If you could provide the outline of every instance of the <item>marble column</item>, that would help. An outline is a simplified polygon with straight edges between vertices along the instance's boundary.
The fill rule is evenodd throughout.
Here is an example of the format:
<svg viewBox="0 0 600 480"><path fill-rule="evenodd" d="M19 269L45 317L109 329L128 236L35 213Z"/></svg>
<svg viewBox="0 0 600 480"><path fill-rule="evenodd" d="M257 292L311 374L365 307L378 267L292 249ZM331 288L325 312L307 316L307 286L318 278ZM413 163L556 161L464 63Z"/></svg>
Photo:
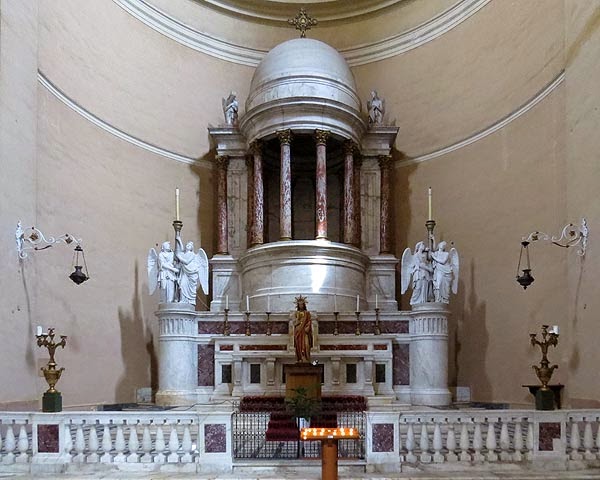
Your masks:
<svg viewBox="0 0 600 480"><path fill-rule="evenodd" d="M254 217L253 218L254 202L254 186L253 163L253 156L248 155L245 160L245 164L247 169L246 180L247 180L246 191L247 200L246 209L246 242L248 249L251 245L252 228Z"/></svg>
<svg viewBox="0 0 600 480"><path fill-rule="evenodd" d="M362 160L359 158L355 158L353 164L354 162L354 213L355 211L354 218L355 225L354 234L353 245L360 248L362 243L362 225L361 202L361 174Z"/></svg>
<svg viewBox="0 0 600 480"><path fill-rule="evenodd" d="M227 170L229 160L227 156L219 156L216 158L217 164L217 254L228 254L228 226L227 203Z"/></svg>
<svg viewBox="0 0 600 480"><path fill-rule="evenodd" d="M260 141L252 142L251 148L253 155L253 203L250 236L250 247L264 243L264 184L263 175L262 152L262 144Z"/></svg>
<svg viewBox="0 0 600 480"><path fill-rule="evenodd" d="M391 156L380 156L379 158L380 174L381 172L380 181L380 254L391 253L391 247L390 202L390 196Z"/></svg>
<svg viewBox="0 0 600 480"><path fill-rule="evenodd" d="M291 180L291 143L292 133L290 129L277 132L281 147L281 156L280 160L281 164L280 189L280 240L292 240L292 203Z"/></svg>
<svg viewBox="0 0 600 480"><path fill-rule="evenodd" d="M326 142L330 132L322 130L315 130L316 148L316 237L318 239L327 239L327 173Z"/></svg>
<svg viewBox="0 0 600 480"><path fill-rule="evenodd" d="M355 213L355 201L354 178L354 160L353 156L355 145L352 141L346 141L344 144L344 192L343 215L343 243L347 244L351 244L355 243L356 232Z"/></svg>

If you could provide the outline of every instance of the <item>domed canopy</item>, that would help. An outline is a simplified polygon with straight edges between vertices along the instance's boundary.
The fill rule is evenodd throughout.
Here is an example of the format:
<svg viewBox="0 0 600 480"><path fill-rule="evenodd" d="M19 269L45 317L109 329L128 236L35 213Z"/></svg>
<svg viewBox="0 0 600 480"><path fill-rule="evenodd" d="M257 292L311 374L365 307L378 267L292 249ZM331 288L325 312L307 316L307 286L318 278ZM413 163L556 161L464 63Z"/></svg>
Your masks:
<svg viewBox="0 0 600 480"><path fill-rule="evenodd" d="M277 46L268 53L257 68L253 77L246 105L246 113L240 122L240 127L249 142L261 138L272 136L277 130L290 129L297 132L310 133L316 129L329 130L332 134L358 142L365 129L364 123L360 116L361 107L352 73L342 55L329 45L314 39L299 38L287 41Z"/></svg>

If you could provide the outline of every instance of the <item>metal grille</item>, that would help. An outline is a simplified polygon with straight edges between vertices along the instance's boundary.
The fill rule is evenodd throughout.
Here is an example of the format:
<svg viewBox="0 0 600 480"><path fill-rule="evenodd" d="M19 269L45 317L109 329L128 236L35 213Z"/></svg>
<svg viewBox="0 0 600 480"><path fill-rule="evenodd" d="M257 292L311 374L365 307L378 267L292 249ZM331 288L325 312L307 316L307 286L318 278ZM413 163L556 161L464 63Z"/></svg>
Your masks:
<svg viewBox="0 0 600 480"><path fill-rule="evenodd" d="M320 458L321 452L321 441L282 440L266 441L266 435L270 418L270 412L249 412L245 413L235 412L232 420L233 450L234 459L284 459L307 458ZM364 412L338 412L337 417L337 427L351 428L359 429L360 438L356 440L338 440L338 458L365 459L365 437L366 421Z"/></svg>

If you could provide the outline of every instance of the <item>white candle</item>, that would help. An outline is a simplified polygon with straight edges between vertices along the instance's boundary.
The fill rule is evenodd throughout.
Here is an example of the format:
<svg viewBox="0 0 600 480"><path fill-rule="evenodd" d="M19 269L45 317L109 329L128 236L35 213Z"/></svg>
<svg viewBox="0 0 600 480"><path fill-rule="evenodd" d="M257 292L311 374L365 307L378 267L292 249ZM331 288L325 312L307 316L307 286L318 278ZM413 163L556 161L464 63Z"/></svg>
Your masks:
<svg viewBox="0 0 600 480"><path fill-rule="evenodd" d="M337 296L338 295L334 294L334 312L338 312L337 301Z"/></svg>
<svg viewBox="0 0 600 480"><path fill-rule="evenodd" d="M557 334L558 336L559 332L559 328L558 325L554 325L553 328L553 333Z"/></svg>
<svg viewBox="0 0 600 480"><path fill-rule="evenodd" d="M377 310L378 306L378 294L376 294L375 303L375 307Z"/></svg>
<svg viewBox="0 0 600 480"><path fill-rule="evenodd" d="M356 304L356 310L357 312L360 311L360 297L361 296L357 295Z"/></svg>
<svg viewBox="0 0 600 480"><path fill-rule="evenodd" d="M228 295L226 295L226 300L225 309L229 310L227 309L229 309L229 304Z"/></svg>
<svg viewBox="0 0 600 480"><path fill-rule="evenodd" d="M271 311L270 306L271 308L270 299L270 294L268 294L267 299L267 312L270 312Z"/></svg>
<svg viewBox="0 0 600 480"><path fill-rule="evenodd" d="M180 193L179 188L176 188L175 192L176 200L176 220L179 221L180 219Z"/></svg>
<svg viewBox="0 0 600 480"><path fill-rule="evenodd" d="M428 189L428 219L431 220L432 220L432 190L430 186Z"/></svg>
<svg viewBox="0 0 600 480"><path fill-rule="evenodd" d="M36 334L37 336L41 336L42 334L42 330L43 332L42 326L40 326L38 325L36 329Z"/></svg>
<svg viewBox="0 0 600 480"><path fill-rule="evenodd" d="M249 304L249 297L247 294L246 299L246 304L247 308L246 311L248 312L250 311Z"/></svg>

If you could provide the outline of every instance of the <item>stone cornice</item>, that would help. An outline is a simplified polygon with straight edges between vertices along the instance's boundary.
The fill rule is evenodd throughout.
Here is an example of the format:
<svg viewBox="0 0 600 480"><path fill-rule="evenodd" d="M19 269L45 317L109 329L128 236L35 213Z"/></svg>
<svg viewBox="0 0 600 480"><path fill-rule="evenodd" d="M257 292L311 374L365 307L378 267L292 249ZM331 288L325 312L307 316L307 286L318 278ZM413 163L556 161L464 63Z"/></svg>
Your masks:
<svg viewBox="0 0 600 480"><path fill-rule="evenodd" d="M395 167L398 168L423 162L439 157L459 149L474 143L492 134L501 129L533 108L545 98L553 92L557 87L561 85L565 78L565 72L564 69L561 73L533 97L516 110L484 129L479 131L472 135L457 142L426 154L396 162Z"/></svg>
<svg viewBox="0 0 600 480"><path fill-rule="evenodd" d="M267 50L238 45L197 30L183 23L155 7L145 0L112 0L119 6L145 24L162 34L190 48L226 61L248 66L256 67L266 54ZM440 36L455 27L487 5L492 0L461 0L449 9L430 20L406 32L372 43L346 48L341 51L350 66L358 66L392 57L418 47Z"/></svg>
<svg viewBox="0 0 600 480"><path fill-rule="evenodd" d="M212 163L202 159L196 159L173 152L157 146L133 136L125 132L101 119L78 104L64 93L51 82L42 72L38 71L38 82L45 88L55 97L71 109L86 119L107 132L121 139L155 154L175 160L184 163L197 165L208 168L212 168Z"/></svg>

